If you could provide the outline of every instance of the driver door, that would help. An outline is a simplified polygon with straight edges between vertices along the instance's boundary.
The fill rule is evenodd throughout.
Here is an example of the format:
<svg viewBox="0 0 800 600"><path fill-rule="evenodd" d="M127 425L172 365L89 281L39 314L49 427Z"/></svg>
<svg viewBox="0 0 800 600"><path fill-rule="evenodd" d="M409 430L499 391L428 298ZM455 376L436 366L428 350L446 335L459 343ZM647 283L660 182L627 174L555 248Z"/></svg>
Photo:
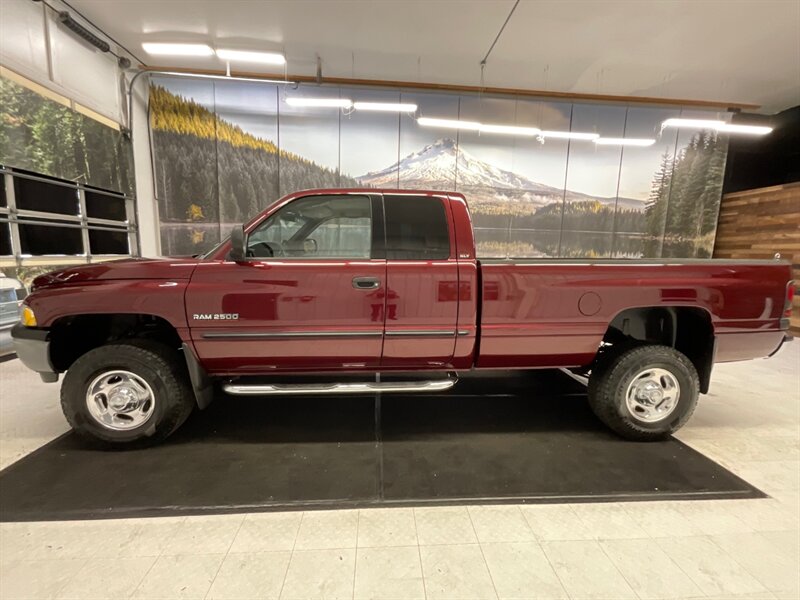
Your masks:
<svg viewBox="0 0 800 600"><path fill-rule="evenodd" d="M366 195L344 194L300 197L281 207L248 233L248 262L238 263L227 260L211 260L200 264L195 271L186 293L187 315L195 348L206 368L215 373L264 373L286 371L356 370L379 366L383 340L386 261L382 256L383 216L379 198Z"/></svg>

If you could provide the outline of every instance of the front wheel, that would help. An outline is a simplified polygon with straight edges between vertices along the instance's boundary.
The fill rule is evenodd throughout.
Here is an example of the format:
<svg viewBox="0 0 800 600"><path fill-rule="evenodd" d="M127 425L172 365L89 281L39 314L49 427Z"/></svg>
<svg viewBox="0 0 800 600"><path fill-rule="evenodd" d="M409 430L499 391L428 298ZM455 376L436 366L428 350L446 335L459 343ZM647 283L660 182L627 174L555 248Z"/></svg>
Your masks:
<svg viewBox="0 0 800 600"><path fill-rule="evenodd" d="M699 380L695 367L685 355L668 346L651 345L637 347L623 351L619 355L607 357L593 371L589 380L589 403L596 416L613 430L625 438L640 441L650 441L664 439L682 427L691 416L697 404L699 393Z"/></svg>
<svg viewBox="0 0 800 600"><path fill-rule="evenodd" d="M163 440L178 428L190 414L195 403L185 370L180 363L178 353L161 344L145 340L131 340L130 342L110 344L91 350L76 360L65 375L61 390L62 410L72 428L80 435L108 446L128 447L154 443Z"/></svg>

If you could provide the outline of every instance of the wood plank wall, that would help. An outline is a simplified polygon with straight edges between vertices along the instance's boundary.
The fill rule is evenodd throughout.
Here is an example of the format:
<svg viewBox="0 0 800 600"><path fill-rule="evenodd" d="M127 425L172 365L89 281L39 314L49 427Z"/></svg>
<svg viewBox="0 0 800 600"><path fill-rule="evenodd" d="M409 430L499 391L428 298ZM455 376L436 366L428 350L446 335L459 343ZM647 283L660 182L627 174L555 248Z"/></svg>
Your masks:
<svg viewBox="0 0 800 600"><path fill-rule="evenodd" d="M769 259L777 252L793 264L793 277L800 288L800 182L727 194L722 197L714 253L715 258ZM800 289L796 289L790 326L795 335L800 335Z"/></svg>

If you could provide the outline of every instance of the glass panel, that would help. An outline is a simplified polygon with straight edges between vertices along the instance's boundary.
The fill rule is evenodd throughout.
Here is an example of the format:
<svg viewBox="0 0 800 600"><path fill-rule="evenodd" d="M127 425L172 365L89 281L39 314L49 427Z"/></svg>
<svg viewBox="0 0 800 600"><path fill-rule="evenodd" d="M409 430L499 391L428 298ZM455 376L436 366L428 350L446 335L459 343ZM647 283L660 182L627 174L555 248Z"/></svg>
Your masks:
<svg viewBox="0 0 800 600"><path fill-rule="evenodd" d="M586 231L612 231L622 150L622 145L598 145L590 140L570 140L565 197L564 228ZM623 138L626 107L575 103L572 114L571 132L580 133L596 133L603 137Z"/></svg>
<svg viewBox="0 0 800 600"><path fill-rule="evenodd" d="M155 77L150 87L150 119L155 183L161 227L162 251L167 254L192 254L219 242L220 236L218 169L216 135L217 124L214 103L214 86L213 82L182 79L168 79Z"/></svg>
<svg viewBox="0 0 800 600"><path fill-rule="evenodd" d="M341 116L341 186L371 186L389 188L398 188L398 154L400 121L414 116L404 113L355 110ZM398 91L391 91L342 88L342 95L362 102L385 103L399 103L402 97Z"/></svg>
<svg viewBox="0 0 800 600"><path fill-rule="evenodd" d="M14 177L15 197L17 209L45 212L75 216L79 215L78 193L77 189L35 180Z"/></svg>
<svg viewBox="0 0 800 600"><path fill-rule="evenodd" d="M283 88L279 91L279 100L278 104L281 159L280 194L286 194L305 189L316 188L334 188L340 186L339 173L339 133L341 109L337 107L295 106L288 104L286 100L290 98L317 99L340 99L341 94L338 88L328 88L309 86L295 90Z"/></svg>
<svg viewBox="0 0 800 600"><path fill-rule="evenodd" d="M248 256L259 258L369 258L371 254L371 202L366 196L317 196L298 199L283 207L252 232L248 239Z"/></svg>
<svg viewBox="0 0 800 600"><path fill-rule="evenodd" d="M80 255L84 253L81 230L75 227L55 227L44 225L19 224L20 242L22 253L35 256L44 255Z"/></svg>
<svg viewBox="0 0 800 600"><path fill-rule="evenodd" d="M455 190L456 177L456 158L458 131L453 129L420 126L413 115L403 115L400 120L400 145L398 171L399 188L407 189ZM403 93L401 95L401 102L418 104L417 116L422 117L456 120L459 114L459 96L421 93ZM372 184L371 179L364 182ZM379 181L374 185L382 185Z"/></svg>
<svg viewBox="0 0 800 600"><path fill-rule="evenodd" d="M250 220L280 197L278 168L280 161L278 147L278 86L245 82L215 83L214 88L217 117L216 144L219 185L219 208L222 230L227 231L232 225Z"/></svg>
<svg viewBox="0 0 800 600"><path fill-rule="evenodd" d="M97 255L105 254L126 255L130 253L129 248L129 244L128 233L123 231L118 232L114 231L89 229L89 241L91 253Z"/></svg>
<svg viewBox="0 0 800 600"><path fill-rule="evenodd" d="M127 217L126 213L125 198L112 196L85 190L84 194L88 218L95 218L120 221L126 221Z"/></svg>
<svg viewBox="0 0 800 600"><path fill-rule="evenodd" d="M439 198L404 196L385 196L385 207L387 259L426 260L450 258L449 232L443 203Z"/></svg>
<svg viewBox="0 0 800 600"><path fill-rule="evenodd" d="M4 222L0 222L0 255L7 256L12 255L12 250L10 228L9 224Z"/></svg>

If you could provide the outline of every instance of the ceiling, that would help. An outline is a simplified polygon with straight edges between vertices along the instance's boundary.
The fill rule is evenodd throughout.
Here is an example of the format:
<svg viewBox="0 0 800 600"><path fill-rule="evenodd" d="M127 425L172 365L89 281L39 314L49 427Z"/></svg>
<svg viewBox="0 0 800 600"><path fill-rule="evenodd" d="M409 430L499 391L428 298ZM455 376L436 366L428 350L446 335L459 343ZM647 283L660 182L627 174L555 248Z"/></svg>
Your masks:
<svg viewBox="0 0 800 600"><path fill-rule="evenodd" d="M759 104L763 113L771 113L800 104L800 0L747 0L724 2L713 0L629 0L625 1L521 0L490 56L484 71L485 86L581 93L643 96ZM317 55L321 56L323 76L469 85L481 85L480 63L511 10L515 0L274 0L268 1L248 0L68 0L70 4L147 65L224 69L219 58L150 57L142 49L142 41L204 42L213 46L257 50L284 50L290 75L314 75ZM239 70L257 71L252 65L243 65Z"/></svg>

